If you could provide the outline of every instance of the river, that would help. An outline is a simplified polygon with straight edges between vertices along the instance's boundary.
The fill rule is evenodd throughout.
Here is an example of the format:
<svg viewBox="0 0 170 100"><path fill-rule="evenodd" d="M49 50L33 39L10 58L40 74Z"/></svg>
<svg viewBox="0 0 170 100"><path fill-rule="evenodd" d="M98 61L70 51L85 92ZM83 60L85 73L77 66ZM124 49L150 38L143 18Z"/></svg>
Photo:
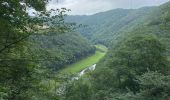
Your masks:
<svg viewBox="0 0 170 100"><path fill-rule="evenodd" d="M93 65L83 70L76 75L78 76L73 77L72 80L77 80L82 76L87 73L95 70L96 66L96 64L93 64Z"/></svg>
<svg viewBox="0 0 170 100"><path fill-rule="evenodd" d="M87 73L95 70L96 68L96 64L93 64L93 65L85 69L80 72L74 77L70 80L71 82L74 81L81 79L79 78L81 77ZM67 85L63 84L57 91L58 96L59 95L63 94L66 88L65 86Z"/></svg>

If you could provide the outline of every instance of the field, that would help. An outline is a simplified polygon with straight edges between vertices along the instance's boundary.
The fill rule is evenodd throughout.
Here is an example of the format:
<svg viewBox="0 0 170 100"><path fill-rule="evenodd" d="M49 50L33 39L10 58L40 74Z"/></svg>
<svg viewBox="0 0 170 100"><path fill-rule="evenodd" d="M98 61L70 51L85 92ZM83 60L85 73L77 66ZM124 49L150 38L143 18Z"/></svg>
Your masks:
<svg viewBox="0 0 170 100"><path fill-rule="evenodd" d="M75 74L88 67L92 65L97 63L105 54L105 53L100 51L96 51L95 54L94 54L90 56L75 63L71 65L67 66L59 72L62 74Z"/></svg>
<svg viewBox="0 0 170 100"><path fill-rule="evenodd" d="M103 56L104 58L105 53L107 52L107 48L105 46L101 45L94 45L96 46L96 50L95 54L92 55L77 62L73 64L67 66L59 72L61 73L59 74L75 74L92 65L97 63Z"/></svg>
<svg viewBox="0 0 170 100"><path fill-rule="evenodd" d="M97 50L98 51L106 53L108 49L108 48L103 45L99 44L95 45L95 46Z"/></svg>

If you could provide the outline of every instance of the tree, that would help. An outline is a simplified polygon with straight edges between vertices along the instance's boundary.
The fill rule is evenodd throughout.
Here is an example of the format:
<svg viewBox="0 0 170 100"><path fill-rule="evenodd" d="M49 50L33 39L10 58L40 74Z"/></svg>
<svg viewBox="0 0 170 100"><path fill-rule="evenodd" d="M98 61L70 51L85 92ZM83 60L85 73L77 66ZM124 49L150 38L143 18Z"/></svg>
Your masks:
<svg viewBox="0 0 170 100"><path fill-rule="evenodd" d="M56 9L57 14L55 15L51 15L51 13L56 10L54 10L46 11L46 7L45 7L49 0L1 0L0 3L0 88L1 92L0 95L2 99L15 100L30 100L30 95L33 88L35 89L36 87L36 83L38 82L37 77L36 67L37 65L28 52L28 44L29 44L27 40L31 34L39 34L39 31L43 25L49 25L49 21L53 18L58 18L58 22L62 29L61 30L66 30L67 29L65 24L64 23L63 18L67 9L63 8L62 10ZM32 17L28 15L27 10L27 8L31 8L36 10L37 11L36 16ZM52 26L53 25L50 25L48 30L50 30ZM60 28L57 27L58 31Z"/></svg>
<svg viewBox="0 0 170 100"><path fill-rule="evenodd" d="M62 94L64 100L91 100L92 98L92 96L93 92L91 88L92 88L90 83L89 82L89 81L81 79L79 80L78 80L74 82L68 83L66 86L66 88L64 92L65 92L63 96Z"/></svg>
<svg viewBox="0 0 170 100"><path fill-rule="evenodd" d="M133 36L132 36L121 44L119 46L115 51L113 54L113 58L111 58L112 62L111 60L108 65L115 71L120 88L124 88L124 89L128 88L134 92L138 91L139 89L139 84L136 78L137 75L141 75L149 70L153 71L157 71L164 74L168 74L169 67L168 66L168 62L165 54L166 50L164 44L157 39L156 36L150 35L135 35Z"/></svg>
<svg viewBox="0 0 170 100"><path fill-rule="evenodd" d="M134 94L130 91L122 95L121 93L121 95L117 95L117 97L112 96L114 97L112 99L114 100L114 98L119 98L119 100L130 100L128 99L133 100L169 100L170 96L170 86L169 88L170 84L170 75L166 76L157 72L149 71L147 72L142 75L138 77L138 79L140 82L140 86L141 88L139 92L135 94Z"/></svg>
<svg viewBox="0 0 170 100"><path fill-rule="evenodd" d="M27 96L22 95L22 93L25 93L31 85L30 85L29 81L31 81L32 80L33 66L30 62L25 60L22 58L25 53L25 47L26 43L24 40L29 37L34 28L32 27L35 23L36 21L28 15L26 7L32 7L36 10L41 11L45 10L45 6L48 1L47 0L43 0L39 1L40 0L34 0L34 2L31 0L1 0L0 3L0 54L0 81L1 79L0 85L1 93L5 94L6 95L1 95L2 98L12 100L17 99L21 99Z"/></svg>

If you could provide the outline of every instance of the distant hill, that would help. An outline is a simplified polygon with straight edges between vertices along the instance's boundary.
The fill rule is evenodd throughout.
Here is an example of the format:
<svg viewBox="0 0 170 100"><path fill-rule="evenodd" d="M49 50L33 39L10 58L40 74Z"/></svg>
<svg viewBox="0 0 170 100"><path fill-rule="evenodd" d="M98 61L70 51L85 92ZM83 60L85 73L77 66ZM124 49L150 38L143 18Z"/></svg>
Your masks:
<svg viewBox="0 0 170 100"><path fill-rule="evenodd" d="M170 100L170 66L169 68L170 62L170 2L169 2L157 7L146 7L134 10L132 9L128 10L122 9L118 9L89 16L69 16L67 21L76 21L80 23L89 25L83 31L82 29L78 30L86 37L95 43L100 43L110 47L106 55L102 60L97 63L96 69L93 73L89 75L89 78L85 77L84 79L74 83L71 87L68 92L70 98L70 100L83 99L84 97L89 98L85 100ZM82 87L86 87L83 90ZM79 96L76 95L79 94Z"/></svg>
<svg viewBox="0 0 170 100"><path fill-rule="evenodd" d="M149 33L153 33L159 36L168 38L167 37L165 34L167 32L163 32L166 30L162 30L156 27L157 26L159 27L160 24L163 23L163 17L166 13L170 11L168 7L170 6L169 2L160 6L150 7L145 7L138 9L117 9L99 13L93 15L85 16L87 15L77 16L68 16L66 19L66 21L70 22L74 22L78 24L82 24L86 26L85 27L79 28L78 31L85 37L95 43L99 43L108 46L112 44L115 44L118 40L119 42L119 38L124 36L127 33L134 33L136 29L137 30L142 30L139 32L147 33L145 32L149 31ZM162 34L158 34L158 32L164 33L164 37Z"/></svg>
<svg viewBox="0 0 170 100"><path fill-rule="evenodd" d="M67 21L71 22L75 22L79 24L88 25L85 27L83 27L78 30L79 31L86 37L96 43L100 43L102 44L109 45L110 41L117 35L117 33L128 29L128 30L144 23L146 19L146 17L157 7L147 7L145 8L141 8L136 10L134 9L119 9L111 10L106 12L98 13L94 15L88 16L71 16L67 17Z"/></svg>

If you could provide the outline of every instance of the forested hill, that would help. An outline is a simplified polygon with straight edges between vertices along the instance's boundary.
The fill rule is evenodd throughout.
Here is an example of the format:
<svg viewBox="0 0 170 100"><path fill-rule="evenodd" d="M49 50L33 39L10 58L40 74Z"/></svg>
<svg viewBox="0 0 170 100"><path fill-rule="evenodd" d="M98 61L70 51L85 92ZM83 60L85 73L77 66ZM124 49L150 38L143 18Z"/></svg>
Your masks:
<svg viewBox="0 0 170 100"><path fill-rule="evenodd" d="M47 11L46 7L49 0L0 0L0 80L0 100L170 100L170 2L168 2L159 6L149 7L145 7L137 9L117 9L99 13L93 15L75 16L68 16L66 17L68 9L64 8ZM38 13L34 17L30 16L26 8L31 7ZM91 70L91 64L93 68Z"/></svg>
<svg viewBox="0 0 170 100"><path fill-rule="evenodd" d="M95 48L87 39L83 38L80 34L76 33L62 33L64 34L54 35L38 35L32 36L30 37L30 41L32 44L31 51L30 51L34 59L40 59L42 65L40 66L45 66L54 70L56 70L60 69L65 66L73 63L77 61L94 53L95 53Z"/></svg>
<svg viewBox="0 0 170 100"><path fill-rule="evenodd" d="M170 62L169 58L170 44L170 2L169 2L157 7L142 8L135 10L131 10L123 17L117 17L114 24L110 19L114 14L107 18L111 22L108 26L104 23L94 25L97 26L103 25L103 28L97 29L103 31L96 31L89 34L93 37L91 40L97 40L98 43L101 40L110 40L101 42L107 45L107 42L111 46L108 52L104 58L97 64L95 72L88 76L83 79L73 83L69 88L66 92L68 100L130 100L170 100ZM102 14L106 14L109 12L99 13ZM96 15L91 16L85 16L89 18ZM91 22L96 20L99 16ZM86 36L88 34L82 33ZM112 28L115 31L111 31ZM108 42L112 41L112 43ZM82 98L86 97L86 99ZM85 87L87 88L80 88Z"/></svg>
<svg viewBox="0 0 170 100"><path fill-rule="evenodd" d="M145 8L135 9L119 9L111 10L106 12L98 13L94 15L86 16L71 16L67 17L67 21L72 22L76 22L76 23L85 25L85 27L79 29L78 31L79 31L86 37L96 43L99 43L104 44L108 46L110 42L113 38L116 39L116 38L119 34L117 33L124 31L124 30L127 31L132 28L134 28L140 25L145 23L147 20L147 19L151 12L152 13L154 9L157 9L157 7L143 7Z"/></svg>
<svg viewBox="0 0 170 100"><path fill-rule="evenodd" d="M103 44L107 46L112 46L123 39L124 36L126 38L128 33L151 33L155 34L159 37L163 38L166 42L169 42L169 35L168 33L169 31L165 29L161 29L163 28L159 26L163 26L164 22L169 19L167 18L170 17L166 14L168 14L170 2L167 3L160 6L154 7L145 7L137 9L119 9L111 10L106 12L98 13L94 15L86 16L70 16L66 19L69 21L74 22L85 25L85 27L79 29L78 31L84 36L95 43L98 43ZM168 16L165 21L163 18L167 16ZM170 52L169 49L168 52Z"/></svg>

